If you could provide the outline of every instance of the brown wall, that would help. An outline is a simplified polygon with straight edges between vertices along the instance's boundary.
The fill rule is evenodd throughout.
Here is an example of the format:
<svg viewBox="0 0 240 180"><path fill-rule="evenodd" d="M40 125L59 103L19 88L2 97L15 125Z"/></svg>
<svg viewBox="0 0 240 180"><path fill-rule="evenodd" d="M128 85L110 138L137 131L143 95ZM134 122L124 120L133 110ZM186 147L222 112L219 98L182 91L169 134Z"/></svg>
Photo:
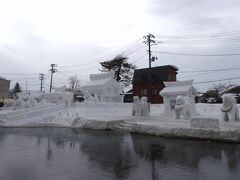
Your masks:
<svg viewBox="0 0 240 180"><path fill-rule="evenodd" d="M10 82L9 80L1 79L0 80L0 99L3 98L8 98L9 94Z"/></svg>
<svg viewBox="0 0 240 180"><path fill-rule="evenodd" d="M152 103L152 104L163 103L163 99L162 96L159 95L159 92L164 88L164 84L162 83L159 83L155 84L133 84L133 95L135 96L137 96L141 97L146 95L141 94L141 91L145 89L146 91L147 89L147 94L146 96L148 97L148 101ZM155 93L152 93L150 92L154 90L155 88Z"/></svg>
<svg viewBox="0 0 240 180"><path fill-rule="evenodd" d="M172 69L169 69L168 76L168 81L176 81L176 71Z"/></svg>
<svg viewBox="0 0 240 180"><path fill-rule="evenodd" d="M151 83L146 84L142 84L138 83L139 84L133 84L133 95L135 96L139 96L141 98L142 96L146 96L148 97L148 101L152 103L152 104L156 104L163 103L163 99L162 96L159 95L159 92L165 87L163 83L164 82L157 82L159 83L155 83L149 84ZM176 74L177 74L175 70L173 69L169 69L168 74L168 81L176 81ZM147 90L147 94L144 95L140 92L143 90ZM155 92L156 93L151 93L152 89L156 89Z"/></svg>

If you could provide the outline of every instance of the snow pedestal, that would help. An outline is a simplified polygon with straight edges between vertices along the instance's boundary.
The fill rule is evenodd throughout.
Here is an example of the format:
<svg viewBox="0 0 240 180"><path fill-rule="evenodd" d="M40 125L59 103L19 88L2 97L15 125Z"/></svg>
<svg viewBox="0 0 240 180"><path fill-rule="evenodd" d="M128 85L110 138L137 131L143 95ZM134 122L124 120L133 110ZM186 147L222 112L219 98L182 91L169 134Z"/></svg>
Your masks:
<svg viewBox="0 0 240 180"><path fill-rule="evenodd" d="M191 115L198 115L197 111L195 109L195 98L197 94L197 92L193 85L192 86L193 80L188 80L186 81L167 82L164 82L165 87L159 94L163 97L164 103L164 110L163 114L172 116L175 112L175 110L176 100L178 96L184 96L188 97L190 106L189 106L191 109Z"/></svg>
<svg viewBox="0 0 240 180"><path fill-rule="evenodd" d="M215 118L201 117L192 117L190 120L190 127L193 128L197 128L212 129L219 129L220 127L219 119Z"/></svg>

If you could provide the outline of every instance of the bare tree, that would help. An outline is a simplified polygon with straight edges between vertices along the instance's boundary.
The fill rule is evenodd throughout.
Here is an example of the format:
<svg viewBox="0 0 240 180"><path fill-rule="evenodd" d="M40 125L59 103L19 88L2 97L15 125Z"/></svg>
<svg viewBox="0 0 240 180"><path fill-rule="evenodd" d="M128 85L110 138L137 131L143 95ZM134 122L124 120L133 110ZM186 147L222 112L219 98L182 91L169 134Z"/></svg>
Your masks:
<svg viewBox="0 0 240 180"><path fill-rule="evenodd" d="M218 94L222 91L228 88L230 85L226 83L219 83L217 84L213 84L213 89L217 91Z"/></svg>
<svg viewBox="0 0 240 180"><path fill-rule="evenodd" d="M70 88L71 88L73 92L80 86L80 82L79 78L75 75L74 75L70 77L69 80Z"/></svg>

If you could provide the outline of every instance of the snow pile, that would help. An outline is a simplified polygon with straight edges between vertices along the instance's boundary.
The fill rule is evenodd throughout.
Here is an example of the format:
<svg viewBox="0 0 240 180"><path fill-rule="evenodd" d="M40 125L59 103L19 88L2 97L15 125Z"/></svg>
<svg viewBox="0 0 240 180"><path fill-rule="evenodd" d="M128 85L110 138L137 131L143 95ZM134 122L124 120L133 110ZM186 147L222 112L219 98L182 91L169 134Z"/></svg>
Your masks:
<svg viewBox="0 0 240 180"><path fill-rule="evenodd" d="M4 114L3 111L0 115L0 120L2 125L7 126L32 126L41 125L50 126L54 124L54 125L63 126L69 126L72 122L78 116L76 112L71 108L67 108L65 104L61 104L57 105L48 103L41 106L29 109L23 109L15 111L6 111Z"/></svg>
<svg viewBox="0 0 240 180"><path fill-rule="evenodd" d="M214 128L217 123L213 122L212 121L213 127L206 125L198 124L199 127L191 126L190 120L174 119L174 116L166 116L162 113L164 110L164 104L152 105L151 106L150 116L131 116L132 104L120 103L78 103L68 106L64 103L60 104L46 103L30 108L25 109L11 110L5 111L7 110L0 111L0 122L1 126L9 127L16 126L24 126L28 127L37 126L52 126L69 127L80 128L105 129L122 130L132 132L171 137L180 137L195 138L231 141L240 142L240 122L235 122L231 123L227 122L219 122L219 128ZM201 114L200 118L202 121L206 121L214 119L218 119L220 112L221 104L196 104L196 110ZM20 100L19 103L23 103Z"/></svg>
<svg viewBox="0 0 240 180"><path fill-rule="evenodd" d="M45 99L47 102L57 104L65 103L67 106L70 105L73 100L73 93L67 92L62 93L60 92L56 92L52 93L43 93L41 97L42 101L43 100Z"/></svg>
<svg viewBox="0 0 240 180"><path fill-rule="evenodd" d="M53 103L47 103L45 99L39 103L35 106L31 104L32 108L22 108L15 110L11 109L0 111L0 119L6 118L9 120L13 120L14 118L19 121L24 121L24 119L38 119L38 116L46 115L49 113L53 113L56 111L61 112L63 116L65 112L66 114L65 108L72 112L73 119L76 117L80 117L84 119L103 120L107 121L127 119L133 119L131 115L132 107L132 103L77 103L75 106L71 104L67 106L65 103L57 105ZM196 107L197 111L202 115L206 117L215 117L215 118L219 117L221 105L213 104L197 104ZM150 117L144 119L152 119L161 120L164 116L160 114L162 114L164 110L164 104L155 104L151 106L150 113ZM18 104L23 104L22 100L18 100ZM170 121L174 118L167 116L168 120ZM57 124L58 119L54 120ZM134 118L135 120L139 118Z"/></svg>
<svg viewBox="0 0 240 180"><path fill-rule="evenodd" d="M14 100L10 100L4 105L3 110L17 110L22 109L33 108L37 106L40 106L46 103L51 103L58 104L65 103L67 107L68 106L72 103L73 99L73 94L68 92L64 92L66 93L38 93L33 94L19 93L18 95L18 99Z"/></svg>
<svg viewBox="0 0 240 180"><path fill-rule="evenodd" d="M3 110L12 110L23 109L32 108L37 106L37 101L35 99L31 98L31 97L25 100L22 99L24 98L19 97L21 98L19 98L16 100L10 100L4 105Z"/></svg>

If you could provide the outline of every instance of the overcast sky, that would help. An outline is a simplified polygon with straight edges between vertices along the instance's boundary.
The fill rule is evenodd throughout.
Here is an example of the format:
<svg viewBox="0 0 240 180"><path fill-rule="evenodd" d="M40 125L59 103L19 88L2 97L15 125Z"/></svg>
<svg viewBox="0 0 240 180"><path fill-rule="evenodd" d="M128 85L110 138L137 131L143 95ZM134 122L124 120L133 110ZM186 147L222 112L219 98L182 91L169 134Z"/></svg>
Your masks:
<svg viewBox="0 0 240 180"><path fill-rule="evenodd" d="M55 63L59 72L55 73L54 86L60 86L67 83L68 77L74 74L78 75L82 83L88 79L89 73L99 73L99 62L111 58L120 53L129 52L129 61L135 63L138 68L148 67L147 47L142 42L141 38L149 32L155 35L160 44L152 47L154 51L197 54L231 54L240 53L240 0L203 0L199 1L187 0L20 0L0 0L0 75L11 80L13 85L17 80L25 89L25 81L28 81L28 89L38 89L40 82L37 74L42 73L46 74L45 87L48 91L50 63ZM171 64L179 67L179 80L194 78L194 82L199 82L230 78L240 76L239 71L234 70L230 71L209 73L185 73L183 71L230 68L240 66L239 56L186 56L152 53L159 58L152 66ZM200 38L199 40L182 42L177 41L179 37L187 38L191 37ZM200 91L211 87L213 83L195 85ZM230 84L240 83L239 79L221 82ZM211 34L220 34L221 40L217 42ZM11 75L11 73L28 74L34 75ZM76 66L77 67L60 67L63 66Z"/></svg>

